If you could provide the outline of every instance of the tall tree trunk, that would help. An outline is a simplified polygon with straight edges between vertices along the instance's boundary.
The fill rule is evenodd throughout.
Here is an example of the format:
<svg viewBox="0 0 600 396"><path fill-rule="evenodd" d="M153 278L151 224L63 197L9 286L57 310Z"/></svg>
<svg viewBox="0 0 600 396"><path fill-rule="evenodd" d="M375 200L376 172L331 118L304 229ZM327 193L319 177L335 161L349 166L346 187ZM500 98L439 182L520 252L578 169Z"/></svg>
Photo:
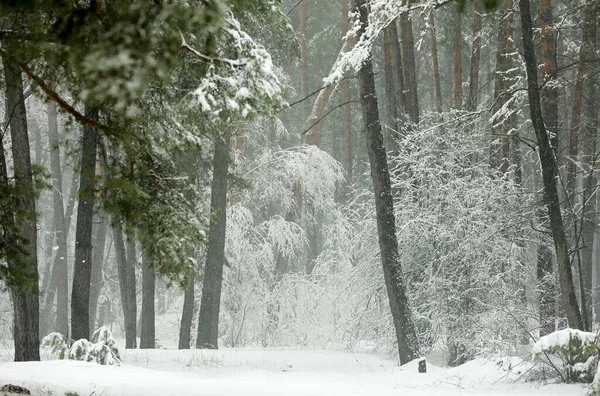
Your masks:
<svg viewBox="0 0 600 396"><path fill-rule="evenodd" d="M211 214L213 220L210 225L209 231L207 252L198 325L198 333L196 343L196 348L218 349L218 328L223 270L225 257L226 217L227 187L229 156L230 132L226 132L223 137L217 136L215 140L215 151L213 161L213 177L211 185Z"/></svg>
<svg viewBox="0 0 600 396"><path fill-rule="evenodd" d="M99 222L94 225L94 235L91 284L90 293L90 302L89 306L90 316L90 334L93 334L96 328L96 317L98 300L104 283L103 280L103 271L107 229L108 227L106 213L101 213L99 217Z"/></svg>
<svg viewBox="0 0 600 396"><path fill-rule="evenodd" d="M580 74L582 79L581 87L585 94L586 99L584 108L582 109L583 115L580 131L582 151L580 163L584 166L580 168L588 172L581 174L582 202L583 209L582 213L580 235L577 246L581 248L578 259L580 263L581 301L582 318L586 329L591 330L593 318L592 311L592 260L593 238L595 230L594 214L595 210L595 199L594 194L597 181L595 173L595 160L597 137L597 121L598 113L596 97L597 93L597 77L594 72L590 72L587 65L582 72L581 68L589 61L596 58L596 39L597 30L596 25L597 7L594 3L586 7L584 12L583 39L576 88L579 83ZM576 126L572 124L571 129Z"/></svg>
<svg viewBox="0 0 600 396"><path fill-rule="evenodd" d="M438 113L442 113L443 105L441 90L441 86L440 77L438 57L437 43L437 39L435 23L435 18L434 13L432 10L429 14L429 22L431 30L431 51L433 66L433 73L435 89L435 93L437 109Z"/></svg>
<svg viewBox="0 0 600 396"><path fill-rule="evenodd" d="M156 285L155 278L155 271L151 261L146 255L143 255L142 289L141 329L140 340L140 349L155 349L155 289Z"/></svg>
<svg viewBox="0 0 600 396"><path fill-rule="evenodd" d="M457 8L455 12L456 16L454 30L454 38L453 69L453 81L454 85L453 92L453 103L455 109L462 109L463 96L462 93L462 26L462 12Z"/></svg>
<svg viewBox="0 0 600 396"><path fill-rule="evenodd" d="M342 125L343 145L342 164L346 174L342 195L344 203L350 199L353 180L352 142L352 128L351 105L347 104L343 106ZM341 22L342 38L346 36L348 32L349 22L349 0L342 0L342 18ZM348 103L350 100L350 84L348 80L341 81L341 87L342 103Z"/></svg>
<svg viewBox="0 0 600 396"><path fill-rule="evenodd" d="M565 234L557 188L557 182L558 168L544 123L541 111L540 96L537 75L537 66L533 43L533 28L530 10L529 0L519 0L523 38L523 54L526 66L527 76L527 85L531 119L536 135L543 176L545 203L547 207L557 257L561 294L568 321L570 327L582 330L583 324L574 288L571 267L568 255L568 245Z"/></svg>
<svg viewBox="0 0 600 396"><path fill-rule="evenodd" d="M513 23L514 17L513 0L506 0L503 5L498 15L499 19L496 58L496 70L494 78L494 92L495 104L492 111L496 117L493 121L492 131L495 141L500 141L499 150L496 145L492 145L492 164L495 168L499 168L502 173L506 173L509 169L510 157L510 139L507 135L513 128L514 117L513 112L512 105L508 106L508 115L505 110L499 114L499 111L504 108L506 104L511 98L509 91L513 83L512 79L512 75L509 71L513 65L511 53L514 52L513 43Z"/></svg>
<svg viewBox="0 0 600 396"><path fill-rule="evenodd" d="M394 53L395 49L393 39L391 35L390 26L394 26L396 22L392 22L384 31L383 39L384 41L384 58L386 111L386 120L384 132L384 140L386 151L391 151L395 146L395 139L398 132L398 115L397 92L399 89L395 82L396 78L395 61L397 58Z"/></svg>
<svg viewBox="0 0 600 396"><path fill-rule="evenodd" d="M11 133L11 140L15 186L21 191L31 191L27 194L20 194L17 201L19 211L27 214L27 218L19 218L17 224L19 236L22 240L16 241L25 254L20 257L10 258L12 267L19 266L19 271L33 281L31 290L20 289L12 284L11 291L13 306L15 361L39 361L39 296L37 258L37 238L35 200L33 192L33 182L27 122L27 117L23 94L23 89L21 72L18 66L5 52L2 57L5 81L7 114L11 115L8 120ZM3 49L9 49L12 44L6 40L2 40ZM6 174L6 164L1 164L4 170Z"/></svg>
<svg viewBox="0 0 600 396"><path fill-rule="evenodd" d="M117 271L119 284L120 296L126 335L126 348L132 348L132 343L131 339L136 337L131 337L131 325L127 320L128 311L129 307L128 300L129 295L128 290L127 266L128 267L125 241L123 235L123 227L119 217L113 217L112 222L113 241L115 249L115 256L117 264ZM135 322L133 322L133 334L135 334ZM127 341L131 341L128 344Z"/></svg>
<svg viewBox="0 0 600 396"><path fill-rule="evenodd" d="M83 339L89 339L89 305L91 278L92 252L92 231L94 203L95 170L96 166L97 132L89 126L83 126L83 132L80 174L80 182L77 214L74 271L71 301L71 336L74 340ZM96 119L98 115L98 110L86 106L85 113L87 119Z"/></svg>
<svg viewBox="0 0 600 396"><path fill-rule="evenodd" d="M404 87L406 92L406 111L412 121L415 125L419 123L420 112L419 107L417 83L417 72L412 25L412 20L409 12L405 12L400 15L400 33L402 38L401 45L402 68L403 72ZM406 6L407 1L403 2Z"/></svg>
<svg viewBox="0 0 600 396"><path fill-rule="evenodd" d="M65 251L61 252L60 245L56 255L52 267L47 269L42 290L45 290L45 299L42 311L41 316L46 323L43 324L47 327L51 327L49 321L52 312L54 308L53 304L56 296L59 274L56 272L60 269L56 265L56 260L68 256L67 251L68 246L65 246ZM66 239L68 239L69 232L77 194L79 181L79 163L80 159L77 159L73 171L70 184L70 189L67 203L67 207L64 216L64 227L62 232L64 233ZM68 286L67 288L67 299L68 301ZM50 329L41 329L45 331Z"/></svg>
<svg viewBox="0 0 600 396"><path fill-rule="evenodd" d="M376 210L380 252L385 281L397 338L400 363L404 364L418 356L418 347L416 333L405 289L403 276L399 257L390 177L381 128L371 59L368 59L358 73L362 111L375 196ZM368 13L365 0L353 0L354 8L359 11L361 25L358 32L359 36L364 34L368 22Z"/></svg>
<svg viewBox="0 0 600 396"><path fill-rule="evenodd" d="M473 32L474 38L472 46L470 74L469 79L469 87L467 103L467 110L472 111L477 110L478 102L479 80L479 75L481 52L481 40L482 18L481 12L483 11L482 4L481 2L474 2L473 21Z"/></svg>
<svg viewBox="0 0 600 396"><path fill-rule="evenodd" d="M308 47L308 20L309 16L308 9L308 1L302 1L300 4L300 24L299 28L300 32L300 53L301 57L300 74L301 89L300 92L302 98L306 98L309 94L309 67L308 58L309 54ZM309 117L310 111L310 102L306 99L302 106L302 119L305 120Z"/></svg>
<svg viewBox="0 0 600 396"><path fill-rule="evenodd" d="M137 348L137 298L136 273L135 273L137 258L135 244L135 236L132 234L128 234L126 242L126 278L127 310L124 319L126 330L126 349L133 349Z"/></svg>
<svg viewBox="0 0 600 396"><path fill-rule="evenodd" d="M558 146L558 128L559 122L558 113L558 90L556 84L551 83L556 79L557 62L553 20L553 16L551 0L540 0L539 7L541 34L542 56L545 85L543 85L542 98L543 100L542 105L543 115L547 131L550 133L552 146L556 153Z"/></svg>
<svg viewBox="0 0 600 396"><path fill-rule="evenodd" d="M56 106L53 102L49 102L47 106L48 128L48 136L50 147L50 158L52 174L53 194L53 219L57 250L53 265L53 271L52 276L56 276L57 294L56 321L55 330L67 337L69 328L68 317L68 276L67 253L67 232L65 225L61 165L58 132L57 111ZM47 292L51 304L54 299L54 292L52 290Z"/></svg>
<svg viewBox="0 0 600 396"><path fill-rule="evenodd" d="M179 338L178 349L190 349L191 343L191 332L193 316L194 306L194 286L195 282L194 277L190 277L185 292L184 297L184 301L179 334Z"/></svg>

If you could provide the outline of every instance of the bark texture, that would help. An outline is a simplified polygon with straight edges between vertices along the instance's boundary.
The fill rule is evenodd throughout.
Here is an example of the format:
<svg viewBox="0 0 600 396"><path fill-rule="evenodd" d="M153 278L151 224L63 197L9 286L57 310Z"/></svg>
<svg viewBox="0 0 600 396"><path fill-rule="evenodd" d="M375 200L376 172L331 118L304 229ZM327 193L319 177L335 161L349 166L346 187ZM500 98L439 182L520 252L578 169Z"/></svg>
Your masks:
<svg viewBox="0 0 600 396"><path fill-rule="evenodd" d="M380 121L371 60L366 60L358 74L362 110L372 179L374 187L380 251L384 276L397 338L399 355L401 364L407 363L418 356L418 347L416 333L405 289L401 265L399 258L390 178ZM359 35L364 33L368 19L368 13L365 0L353 0L354 8L360 12L360 18L361 26L359 30Z"/></svg>
<svg viewBox="0 0 600 396"><path fill-rule="evenodd" d="M191 345L191 333L193 316L194 306L194 296L195 282L193 277L191 277L188 282L184 295L184 299L181 322L180 325L178 349L190 349Z"/></svg>
<svg viewBox="0 0 600 396"><path fill-rule="evenodd" d="M213 220L210 225L209 231L207 252L198 325L198 333L196 343L197 348L218 349L218 330L223 270L225 259L226 211L228 176L230 132L226 132L224 136L218 136L215 140L215 151L213 161L213 177L211 185L211 214Z"/></svg>
<svg viewBox="0 0 600 396"><path fill-rule="evenodd" d="M557 189L557 181L558 169L554 154L541 112L540 95L537 77L537 66L533 43L533 28L529 0L519 0L521 23L523 34L523 52L527 74L527 86L530 108L530 114L538 143L538 147L542 170L544 189L544 198L550 220L559 271L559 279L563 305L566 312L568 323L571 328L582 329L583 324L574 288L571 266L568 255L568 245L565 233Z"/></svg>
<svg viewBox="0 0 600 396"><path fill-rule="evenodd" d="M144 255L143 259L142 284L142 298L141 321L140 349L155 349L155 275L155 271L150 259Z"/></svg>
<svg viewBox="0 0 600 396"><path fill-rule="evenodd" d="M133 349L137 348L137 297L136 275L135 271L137 258L136 253L135 240L133 235L128 235L126 242L126 267L125 271L126 281L127 307L124 318L126 330L126 349Z"/></svg>
<svg viewBox="0 0 600 396"><path fill-rule="evenodd" d="M71 336L74 340L85 339L90 339L89 328L89 307L92 258L92 231L94 204L94 195L96 160L97 142L97 132L89 126L83 126L83 130L79 193L77 213L74 269L71 302ZM98 113L94 108L86 107L85 116L89 119L97 119Z"/></svg>
<svg viewBox="0 0 600 396"><path fill-rule="evenodd" d="M22 191L32 191L28 194L20 194L17 202L20 211L28 214L27 218L18 220L18 231L22 240L17 242L23 250L23 254L13 260L9 265L21 267L20 271L35 281L30 291L12 285L11 292L13 302L15 361L39 361L39 311L37 255L37 237L35 203L35 197L33 193L33 180L32 173L26 109L24 101L22 78L19 66L5 54L2 58L4 71L6 108L10 115L8 124L10 128L15 186ZM2 40L2 48L10 48L11 43L6 40ZM4 173L3 178L6 178L6 164L3 163ZM4 161L4 151L2 151Z"/></svg>
<svg viewBox="0 0 600 396"><path fill-rule="evenodd" d="M48 128L48 136L50 147L50 158L52 174L53 200L53 219L55 238L57 249L53 265L53 271L52 276L56 276L56 321L54 330L62 334L66 337L68 334L69 325L68 320L68 274L67 251L67 234L64 211L62 180L62 174L58 133L57 111L56 106L53 102L49 102L47 106ZM46 305L53 302L54 296L53 287L47 293Z"/></svg>
<svg viewBox="0 0 600 396"><path fill-rule="evenodd" d="M479 75L481 52L481 46L482 12L482 2L474 2L473 21L473 32L474 38L472 46L471 57L469 82L469 86L467 102L467 110L471 111L475 111L478 105Z"/></svg>

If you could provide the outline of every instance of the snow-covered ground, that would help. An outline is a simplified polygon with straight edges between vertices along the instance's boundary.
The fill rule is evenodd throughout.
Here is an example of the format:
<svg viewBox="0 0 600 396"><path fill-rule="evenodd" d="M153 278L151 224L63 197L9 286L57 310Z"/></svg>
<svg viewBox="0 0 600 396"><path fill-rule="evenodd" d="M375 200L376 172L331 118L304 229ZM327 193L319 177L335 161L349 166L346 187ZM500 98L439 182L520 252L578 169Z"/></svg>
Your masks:
<svg viewBox="0 0 600 396"><path fill-rule="evenodd" d="M24 386L32 391L33 395L63 395L67 392L75 392L79 395L126 396L132 395L159 396L199 395L206 396L256 396L367 395L371 396L404 395L416 396L467 395L503 396L508 395L534 395L578 396L586 394L586 387L579 385L551 384L545 385L538 382L525 382L518 379L518 373L528 369L530 364L522 362L509 371L495 360L476 360L456 368L440 368L428 363L428 374L418 374L416 361L400 367L393 361L371 354L325 351L243 349L199 350L122 350L124 364L120 367L102 366L91 363L49 360L40 362L10 363L11 351L6 348L0 348L0 365L0 386L8 383Z"/></svg>

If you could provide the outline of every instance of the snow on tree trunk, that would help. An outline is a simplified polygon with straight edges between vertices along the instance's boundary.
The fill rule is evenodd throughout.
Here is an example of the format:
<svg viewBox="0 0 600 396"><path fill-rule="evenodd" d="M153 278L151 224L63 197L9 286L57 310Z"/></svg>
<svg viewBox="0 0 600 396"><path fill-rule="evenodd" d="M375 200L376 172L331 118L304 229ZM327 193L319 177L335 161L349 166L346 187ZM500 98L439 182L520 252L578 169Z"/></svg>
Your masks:
<svg viewBox="0 0 600 396"><path fill-rule="evenodd" d="M385 281L397 339L399 356L401 364L407 363L415 358L418 353L417 338L410 308L408 304L401 265L399 260L393 202L390 178L380 121L371 60L367 59L358 73L362 111L373 184L374 188L380 252ZM364 33L368 18L365 0L353 0L354 8L359 11L361 25L358 32L359 37Z"/></svg>

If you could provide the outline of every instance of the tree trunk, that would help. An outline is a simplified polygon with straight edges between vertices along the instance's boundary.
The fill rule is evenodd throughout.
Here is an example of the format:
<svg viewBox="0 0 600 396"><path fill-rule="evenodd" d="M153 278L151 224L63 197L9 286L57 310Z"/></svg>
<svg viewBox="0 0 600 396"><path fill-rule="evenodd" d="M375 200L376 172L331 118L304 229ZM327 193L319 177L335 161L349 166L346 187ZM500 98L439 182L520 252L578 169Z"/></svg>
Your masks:
<svg viewBox="0 0 600 396"><path fill-rule="evenodd" d="M400 30L402 39L401 44L401 50L403 77L404 83L407 113L412 123L419 124L419 108L416 67L416 62L414 48L414 42L412 26L412 21L409 12L405 12L400 15ZM403 2L406 6L407 1Z"/></svg>
<svg viewBox="0 0 600 396"><path fill-rule="evenodd" d="M583 282L582 293L582 316L587 329L591 329L593 324L592 299L593 253L593 242L595 230L595 218L596 206L595 187L597 183L597 178L595 172L595 159L598 129L597 88L598 79L595 73L587 71L584 86L586 101L585 100L583 123L580 130L582 149L581 162L586 173L582 173L582 203L583 207L581 223L581 236L580 240L581 252L581 271L580 278ZM596 59L597 55L596 46L597 41L596 37L597 31L596 23L597 7L593 6L586 7L584 27L584 43L586 47L585 56L582 50L582 62L587 60Z"/></svg>
<svg viewBox="0 0 600 396"><path fill-rule="evenodd" d="M126 330L126 349L133 349L137 348L137 299L136 274L135 272L137 260L134 235L127 235L126 248L126 280L127 308L124 319Z"/></svg>
<svg viewBox="0 0 600 396"><path fill-rule="evenodd" d="M90 302L89 306L90 314L90 334L93 334L96 328L96 317L98 300L104 283L103 280L103 274L104 256L105 250L107 229L108 227L106 214L101 212L99 222L94 227L95 229L93 233L94 237L94 242L92 264L92 270L90 294Z"/></svg>
<svg viewBox="0 0 600 396"><path fill-rule="evenodd" d="M557 86L551 82L556 80L556 75L557 63L555 41L553 29L553 16L551 0L540 0L539 9L541 32L542 58L545 84L543 86L543 90L542 95L543 103L542 107L544 120L547 130L551 137L551 143L553 148L557 153L558 145L558 130L559 126L558 109L558 91Z"/></svg>
<svg viewBox="0 0 600 396"><path fill-rule="evenodd" d="M565 234L557 188L557 182L558 168L544 123L541 111L540 98L537 76L537 66L533 43L533 30L529 0L519 0L523 38L523 54L526 66L527 76L527 85L531 118L536 135L542 171L545 201L550 219L550 224L553 236L559 272L559 278L563 304L566 311L569 327L582 330L583 324L574 288L571 267L568 255L568 245Z"/></svg>
<svg viewBox="0 0 600 396"><path fill-rule="evenodd" d="M48 128L48 136L50 148L50 158L52 174L53 194L53 219L57 250L54 261L52 275L55 279L57 296L56 317L56 324L54 330L57 331L67 338L69 329L68 316L68 276L67 253L67 232L65 223L63 198L62 177L58 132L57 111L56 106L53 102L49 102L47 106ZM47 292L47 296L51 305L54 299L54 290L52 287Z"/></svg>
<svg viewBox="0 0 600 396"><path fill-rule="evenodd" d="M353 179L352 143L352 128L351 105L347 104L343 106L342 125L343 145L342 164L346 174L342 195L344 203L350 201ZM342 0L342 19L341 24L342 34L342 38L345 37L348 32L349 22L348 16L349 8L349 0ZM342 103L348 103L350 100L350 84L348 80L341 81L341 87Z"/></svg>
<svg viewBox="0 0 600 396"><path fill-rule="evenodd" d="M89 126L83 126L83 132L80 174L80 182L77 214L74 271L71 301L71 336L74 340L89 339L89 307L92 258L92 231L94 204L95 171L96 165L97 132ZM87 119L96 119L98 115L97 110L86 106L85 114Z"/></svg>
<svg viewBox="0 0 600 396"><path fill-rule="evenodd" d="M142 290L141 328L140 341L140 349L155 349L155 286L155 271L151 261L146 255L143 255Z"/></svg>
<svg viewBox="0 0 600 396"><path fill-rule="evenodd" d="M462 22L462 12L458 9L455 11L456 15L454 30L454 36L453 71L453 80L454 84L453 93L453 101L455 109L462 109L462 103L463 99L462 90Z"/></svg>
<svg viewBox="0 0 600 396"><path fill-rule="evenodd" d="M386 111L386 120L384 132L384 140L386 151L390 152L395 146L395 138L398 131L398 117L397 90L399 90L395 83L395 62L396 58L394 54L395 49L390 30L390 26L394 26L396 22L392 22L384 31L383 37L384 43L384 59Z"/></svg>
<svg viewBox="0 0 600 396"><path fill-rule="evenodd" d="M498 112L502 109L511 98L509 91L513 82L511 73L509 73L513 65L511 54L514 50L513 45L513 22L514 18L513 5L513 0L506 0L503 5L498 15L499 20L496 57L496 70L494 78L494 92L495 104L492 111L497 118L493 119L492 132L495 140L500 142L499 148L495 145L492 146L492 166L499 168L502 173L506 173L509 169L510 157L510 138L506 135L513 129L514 116L512 106L508 107L508 114L505 113L498 116Z"/></svg>
<svg viewBox="0 0 600 396"><path fill-rule="evenodd" d="M299 28L300 32L300 53L301 57L300 74L301 89L300 92L302 98L306 98L309 94L308 46L308 1L302 1L300 4L300 24ZM302 106L302 119L305 120L309 117L310 111L310 102L306 99Z"/></svg>
<svg viewBox="0 0 600 396"><path fill-rule="evenodd" d="M399 355L401 365L418 357L418 347L415 329L404 285L404 279L399 258L390 177L381 128L371 59L368 59L358 73L362 111L375 196L376 210L380 251L384 276L397 338ZM364 33L367 26L368 14L365 0L353 0L354 8L359 11L361 25L359 29L359 37Z"/></svg>
<svg viewBox="0 0 600 396"><path fill-rule="evenodd" d="M433 73L435 89L435 93L437 108L438 113L442 113L443 105L441 90L440 76L439 67L438 57L437 42L437 38L435 24L435 18L434 13L432 10L429 15L429 22L431 30L431 51L433 66Z"/></svg>
<svg viewBox="0 0 600 396"><path fill-rule="evenodd" d="M50 278L49 280L45 280L43 289L45 292L45 299L42 311L41 317L44 322L43 325L48 328L42 330L46 331L50 329L49 319L54 308L53 304L55 299L58 285L58 278L63 275L56 273L60 270L60 266L57 266L57 261L62 257L68 258L68 246L65 244L63 252L59 243L59 248L55 257L51 270L51 275L48 276L50 268L46 273L45 278ZM77 191L78 191L79 175L80 175L78 161L81 159L77 159L76 165L74 167L71 179L67 207L64 216L63 228L62 232L67 241L68 238ZM67 310L68 308L68 278L65 276L67 283L67 288L65 290L67 294ZM67 274L68 276L68 262L66 262ZM58 328L57 323L55 323L55 328ZM59 319L57 314L56 319Z"/></svg>
<svg viewBox="0 0 600 396"><path fill-rule="evenodd" d="M479 73L481 53L481 40L482 18L481 11L482 13L482 3L478 2L474 2L473 21L473 33L474 37L471 55L471 63L469 81L469 87L467 103L467 110L472 111L476 111L478 105Z"/></svg>
<svg viewBox="0 0 600 396"><path fill-rule="evenodd" d="M35 200L33 192L33 183L27 123L27 117L23 94L21 71L16 63L6 55L2 55L5 82L7 114L11 114L8 124L10 128L15 186L21 191L30 193L19 194L17 202L19 211L27 214L27 218L18 218L17 224L19 236L23 239L16 242L25 254L20 257L12 257L10 266L15 267L33 282L31 290L20 289L14 285L10 286L13 303L15 361L39 361L39 296L37 260L37 238ZM6 49L13 45L6 40L2 40L2 47ZM6 174L6 163L2 165Z"/></svg>
<svg viewBox="0 0 600 396"><path fill-rule="evenodd" d="M185 291L184 297L184 301L181 320L179 335L179 340L178 349L190 349L191 343L191 332L193 315L194 307L194 287L195 281L193 277L190 277L188 284Z"/></svg>
<svg viewBox="0 0 600 396"><path fill-rule="evenodd" d="M218 328L223 270L225 257L227 183L228 175L230 132L226 132L223 137L217 136L215 140L215 151L213 161L213 177L211 185L211 209L212 221L209 229L208 244L198 325L198 333L196 343L196 348L218 349Z"/></svg>
<svg viewBox="0 0 600 396"><path fill-rule="evenodd" d="M127 340L131 341L131 327L127 320L128 309L129 307L128 301L127 266L128 268L125 243L123 235L123 229L122 224L119 218L113 216L112 223L113 242L115 249L115 256L117 264L117 270L122 310L123 312L124 325L126 334L126 349L127 347ZM135 335L135 321L133 324L134 333ZM128 348L131 348L132 343L130 343Z"/></svg>

